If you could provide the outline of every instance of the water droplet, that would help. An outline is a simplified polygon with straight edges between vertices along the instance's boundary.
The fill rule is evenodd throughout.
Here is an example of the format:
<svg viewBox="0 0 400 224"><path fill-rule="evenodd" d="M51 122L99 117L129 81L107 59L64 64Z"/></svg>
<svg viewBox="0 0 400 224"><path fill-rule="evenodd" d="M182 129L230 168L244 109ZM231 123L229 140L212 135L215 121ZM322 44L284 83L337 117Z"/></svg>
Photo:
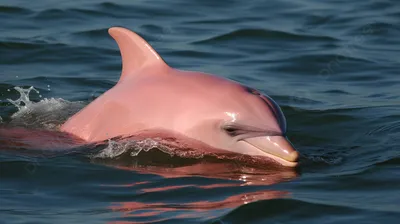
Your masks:
<svg viewBox="0 0 400 224"><path fill-rule="evenodd" d="M27 89L24 89L20 87L14 87L14 89L18 91L20 93L20 97L16 100L6 99L20 110L32 104L32 103L29 98L29 95L32 90L33 90L38 93L40 93L32 86ZM9 88L8 91L10 91Z"/></svg>

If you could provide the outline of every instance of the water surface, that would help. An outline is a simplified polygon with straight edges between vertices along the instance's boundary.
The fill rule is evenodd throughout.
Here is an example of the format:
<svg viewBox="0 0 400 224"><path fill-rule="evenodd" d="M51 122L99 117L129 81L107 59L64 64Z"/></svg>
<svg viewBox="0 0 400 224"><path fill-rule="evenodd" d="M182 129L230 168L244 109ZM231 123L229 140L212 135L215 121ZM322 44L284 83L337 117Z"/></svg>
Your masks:
<svg viewBox="0 0 400 224"><path fill-rule="evenodd" d="M79 148L66 153L45 154L40 148L33 152L5 150L0 144L0 223L354 223L398 223L400 216L400 6L396 0L355 1L318 0L290 1L285 0L161 1L48 1L3 0L0 4L0 113L3 123L19 126L38 126L51 129L114 85L119 78L121 63L117 46L107 32L110 26L124 26L142 35L155 48L168 64L177 68L207 72L235 80L268 94L280 104L288 120L288 136L303 156L301 170L273 170L243 166L235 162L210 159L184 159L155 150L145 151L112 158L102 158L96 155L123 150L123 145L116 145L112 142L93 148ZM32 86L38 91L29 93L30 111L22 112L7 99L17 100L21 95L14 87L26 89ZM139 149L150 149L152 141L138 143Z"/></svg>

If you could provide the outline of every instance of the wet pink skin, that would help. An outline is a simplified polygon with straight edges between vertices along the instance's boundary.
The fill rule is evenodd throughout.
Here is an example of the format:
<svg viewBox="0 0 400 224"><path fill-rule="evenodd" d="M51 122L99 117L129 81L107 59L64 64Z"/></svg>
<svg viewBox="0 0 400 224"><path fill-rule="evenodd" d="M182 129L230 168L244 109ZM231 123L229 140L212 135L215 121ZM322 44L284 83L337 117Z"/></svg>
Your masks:
<svg viewBox="0 0 400 224"><path fill-rule="evenodd" d="M206 146L224 151L271 159L284 166L293 167L297 165L298 153L284 135L278 116L280 109L273 106L272 100L233 81L216 76L199 72L179 70L169 67L150 45L138 35L131 31L120 27L109 28L109 33L116 41L120 49L122 60L122 74L117 84L69 119L61 128L62 131L72 134L88 142L97 142L119 136L131 136L142 132L151 133L156 137L158 132L162 130L181 137L181 141L189 144L193 142L200 142ZM229 134L229 127L235 127L235 135Z"/></svg>

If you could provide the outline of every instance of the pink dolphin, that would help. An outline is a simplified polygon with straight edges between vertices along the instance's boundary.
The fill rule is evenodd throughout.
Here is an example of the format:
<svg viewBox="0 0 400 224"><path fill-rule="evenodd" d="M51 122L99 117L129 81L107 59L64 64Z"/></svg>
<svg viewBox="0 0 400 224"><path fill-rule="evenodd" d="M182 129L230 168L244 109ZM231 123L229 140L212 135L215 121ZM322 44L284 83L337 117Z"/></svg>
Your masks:
<svg viewBox="0 0 400 224"><path fill-rule="evenodd" d="M89 142L97 142L120 136L147 136L165 139L179 139L179 144L188 148L192 145L201 145L202 149L242 154L257 158L261 158L290 167L296 166L299 155L285 136L286 130L286 123L284 115L278 105L270 98L261 94L257 91L230 80L199 72L177 70L168 66L152 47L143 39L132 31L119 27L109 28L109 33L115 40L119 46L122 58L122 74L117 84L69 119L61 128L62 131L72 134Z"/></svg>

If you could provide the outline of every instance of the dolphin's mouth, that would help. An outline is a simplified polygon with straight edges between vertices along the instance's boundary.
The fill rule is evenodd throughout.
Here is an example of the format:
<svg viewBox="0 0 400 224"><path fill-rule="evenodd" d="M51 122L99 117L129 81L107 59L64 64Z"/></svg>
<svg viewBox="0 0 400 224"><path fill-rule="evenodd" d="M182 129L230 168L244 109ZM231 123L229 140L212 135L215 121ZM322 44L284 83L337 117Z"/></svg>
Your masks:
<svg viewBox="0 0 400 224"><path fill-rule="evenodd" d="M296 151L288 139L282 136L262 136L258 137L254 137L241 140L246 143L251 147L255 148L263 152L263 155L286 167L294 167L298 166L299 153Z"/></svg>

